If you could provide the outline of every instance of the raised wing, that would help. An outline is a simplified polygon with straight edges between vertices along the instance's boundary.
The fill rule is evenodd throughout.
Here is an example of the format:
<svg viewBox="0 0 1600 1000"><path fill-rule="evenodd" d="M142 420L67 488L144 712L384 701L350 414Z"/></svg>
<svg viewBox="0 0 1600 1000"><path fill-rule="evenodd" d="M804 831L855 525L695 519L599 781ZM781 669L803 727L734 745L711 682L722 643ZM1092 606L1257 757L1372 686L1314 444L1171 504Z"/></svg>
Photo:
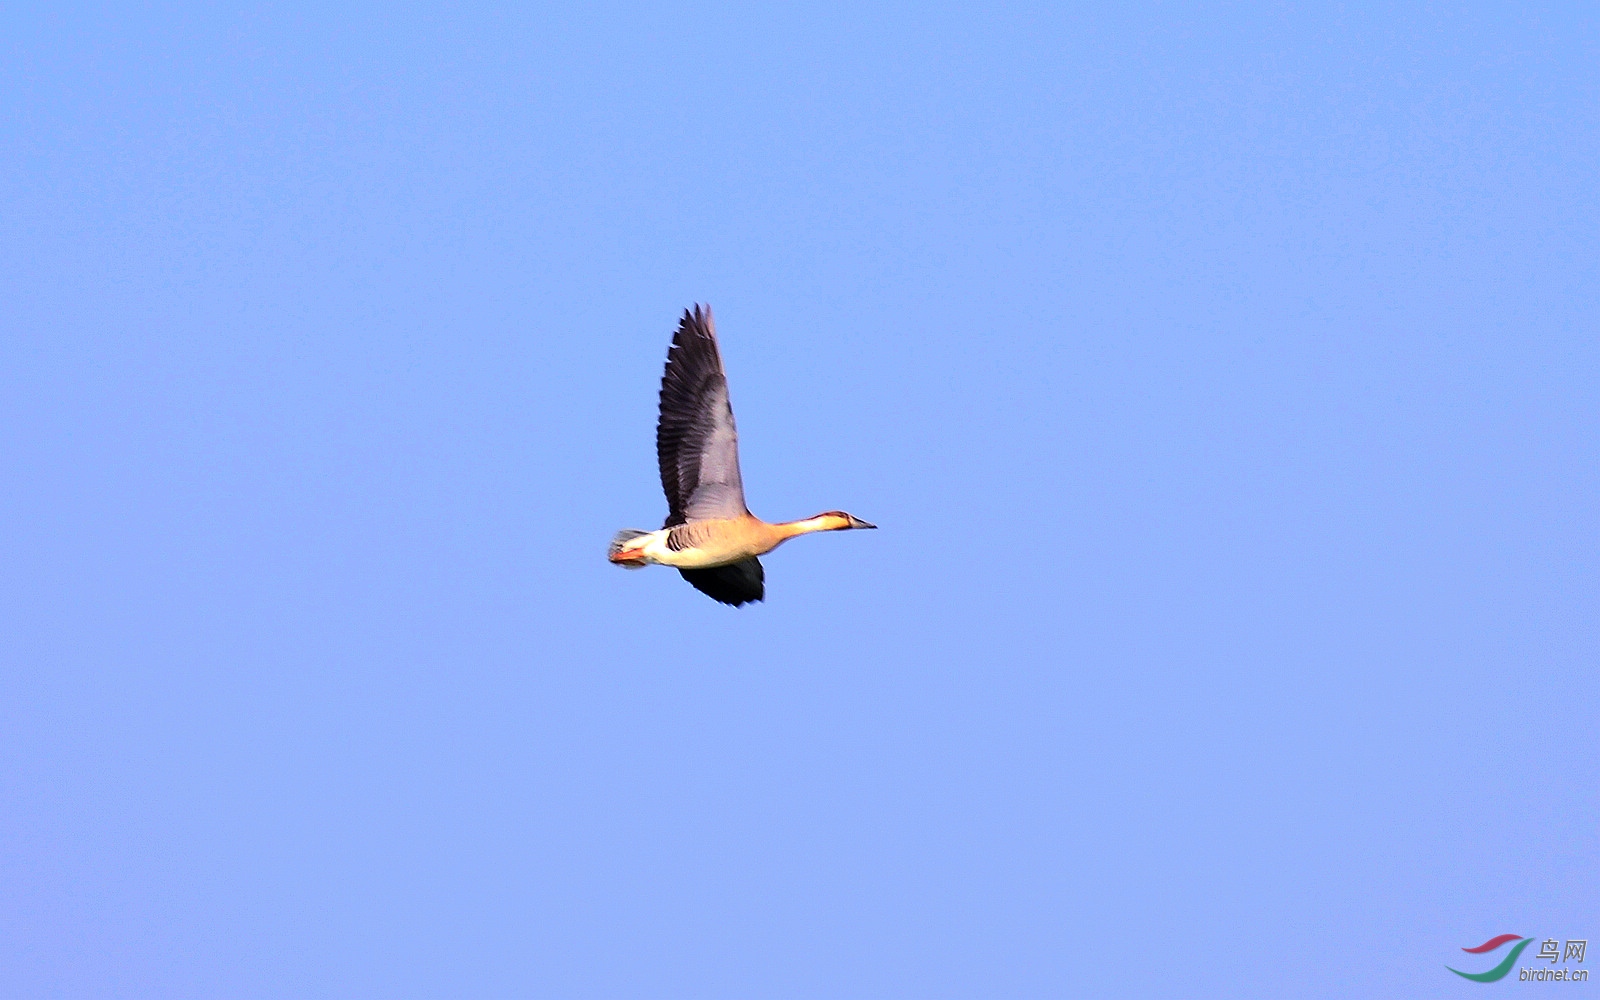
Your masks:
<svg viewBox="0 0 1600 1000"><path fill-rule="evenodd" d="M737 435L710 309L696 305L692 311L686 310L671 344L662 382L657 447L662 483L670 507L665 528L692 520L737 518L747 514L737 453Z"/></svg>
<svg viewBox="0 0 1600 1000"><path fill-rule="evenodd" d="M680 573L691 585L719 602L735 606L754 601L762 601L764 597L764 570L757 558L752 557L740 562L707 569L679 569Z"/></svg>

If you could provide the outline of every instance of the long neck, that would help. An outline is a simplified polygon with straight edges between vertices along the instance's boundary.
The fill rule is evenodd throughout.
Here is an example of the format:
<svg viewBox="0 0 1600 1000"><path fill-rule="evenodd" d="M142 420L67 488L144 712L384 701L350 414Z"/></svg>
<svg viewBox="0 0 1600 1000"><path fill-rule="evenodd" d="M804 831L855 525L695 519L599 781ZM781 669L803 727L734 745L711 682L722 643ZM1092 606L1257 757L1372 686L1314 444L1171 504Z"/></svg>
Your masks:
<svg viewBox="0 0 1600 1000"><path fill-rule="evenodd" d="M780 523L774 526L778 529L781 537L785 539L808 533L840 529L849 526L848 520L833 514L820 514L807 519Z"/></svg>

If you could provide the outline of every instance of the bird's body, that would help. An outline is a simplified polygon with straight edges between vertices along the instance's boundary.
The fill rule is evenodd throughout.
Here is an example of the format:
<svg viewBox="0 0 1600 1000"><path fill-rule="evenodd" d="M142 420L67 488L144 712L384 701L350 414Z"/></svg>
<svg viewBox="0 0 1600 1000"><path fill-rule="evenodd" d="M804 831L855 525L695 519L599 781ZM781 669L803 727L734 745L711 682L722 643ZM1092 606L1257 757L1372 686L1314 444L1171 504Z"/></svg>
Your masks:
<svg viewBox="0 0 1600 1000"><path fill-rule="evenodd" d="M764 599L764 572L757 558L791 538L809 532L875 527L842 511L829 511L801 521L769 523L753 516L745 506L737 449L737 436L710 310L697 306L684 314L670 349L661 392L657 447L662 481L670 512L663 528L655 531L624 530L613 539L607 558L629 569L656 563L676 567L690 583L720 602L736 605Z"/></svg>
<svg viewBox="0 0 1600 1000"><path fill-rule="evenodd" d="M643 557L645 561L687 569L717 567L768 553L788 539L807 532L860 526L827 519L849 515L822 515L803 521L772 524L748 514L743 518L693 521L643 534L623 545L623 551ZM619 563L626 560L613 557Z"/></svg>

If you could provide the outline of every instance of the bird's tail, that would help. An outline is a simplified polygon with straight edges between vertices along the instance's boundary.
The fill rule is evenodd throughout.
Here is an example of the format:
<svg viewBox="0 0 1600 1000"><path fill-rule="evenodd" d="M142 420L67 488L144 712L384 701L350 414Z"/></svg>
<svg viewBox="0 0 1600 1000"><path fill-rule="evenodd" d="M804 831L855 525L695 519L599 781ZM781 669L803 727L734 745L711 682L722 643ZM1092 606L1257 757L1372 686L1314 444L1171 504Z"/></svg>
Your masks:
<svg viewBox="0 0 1600 1000"><path fill-rule="evenodd" d="M608 548L608 557L613 556L620 551L626 542L650 534L650 532L633 529L623 529L614 536ZM645 562L631 562L616 563L628 569L644 569Z"/></svg>

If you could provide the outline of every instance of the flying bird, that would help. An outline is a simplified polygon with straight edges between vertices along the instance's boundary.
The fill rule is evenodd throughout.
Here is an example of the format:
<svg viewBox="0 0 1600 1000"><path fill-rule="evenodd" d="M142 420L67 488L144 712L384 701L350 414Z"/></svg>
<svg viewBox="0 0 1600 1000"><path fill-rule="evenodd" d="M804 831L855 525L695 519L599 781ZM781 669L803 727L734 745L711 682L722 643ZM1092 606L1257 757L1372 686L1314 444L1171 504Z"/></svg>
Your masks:
<svg viewBox="0 0 1600 1000"><path fill-rule="evenodd" d="M752 515L746 507L738 458L736 429L710 308L697 306L685 312L670 346L660 393L657 448L661 479L670 510L662 529L654 531L628 529L615 534L608 551L610 562L635 570L652 563L675 567L691 585L719 602L735 606L764 599L764 570L758 558L796 535L814 532L877 527L843 511L828 511L800 521L768 523Z"/></svg>

